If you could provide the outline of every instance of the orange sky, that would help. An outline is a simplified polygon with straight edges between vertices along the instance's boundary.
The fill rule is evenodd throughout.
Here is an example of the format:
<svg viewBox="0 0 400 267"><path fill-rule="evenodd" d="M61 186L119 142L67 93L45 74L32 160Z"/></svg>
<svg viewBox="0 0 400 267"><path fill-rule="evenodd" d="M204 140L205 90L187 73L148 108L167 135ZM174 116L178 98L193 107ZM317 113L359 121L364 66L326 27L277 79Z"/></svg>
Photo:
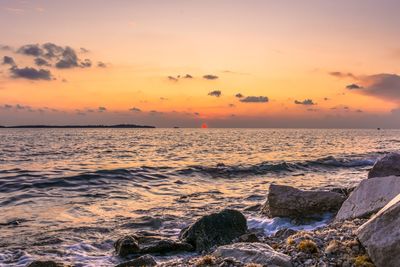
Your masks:
<svg viewBox="0 0 400 267"><path fill-rule="evenodd" d="M375 123L367 123L381 117L389 127L396 127L397 120L396 113L400 100L399 64L400 54L398 27L400 20L395 12L400 6L396 1L354 1L345 4L329 1L304 1L297 3L290 1L189 1L66 1L15 1L3 0L0 7L0 22L3 26L0 53L3 63L0 67L0 125L42 123L46 124L93 123L151 123L157 126L200 126L202 121L213 127L302 127L328 127L351 127L375 127ZM77 57L77 64L64 69L56 66L63 56L46 57L42 45L50 42L62 47L71 47ZM22 49L28 43L43 50L37 55L32 55ZM37 66L34 62L36 58L46 59L50 65ZM81 67L85 58L92 60L92 67ZM48 71L51 77L38 77L40 69ZM3 56L12 57L16 65L5 63ZM25 73L24 67L34 68L33 73ZM216 79L205 79L203 75L214 75ZM97 67L98 62L103 62L107 67ZM208 94L213 91L220 91L220 95ZM193 78L182 78L189 73ZM345 88L353 84L359 87ZM257 101L266 97L269 101ZM81 46L90 52L81 51ZM243 98L235 97L240 92Z"/></svg>

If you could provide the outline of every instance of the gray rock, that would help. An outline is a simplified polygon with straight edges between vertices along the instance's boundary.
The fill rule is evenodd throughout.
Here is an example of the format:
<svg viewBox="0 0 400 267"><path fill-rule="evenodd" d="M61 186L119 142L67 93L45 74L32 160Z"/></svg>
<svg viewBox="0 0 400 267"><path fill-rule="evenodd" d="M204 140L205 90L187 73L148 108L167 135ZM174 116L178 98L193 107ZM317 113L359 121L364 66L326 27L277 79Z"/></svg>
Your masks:
<svg viewBox="0 0 400 267"><path fill-rule="evenodd" d="M180 237L181 240L194 246L196 250L200 252L208 250L214 246L219 245L223 245L231 243L235 239L246 233L247 229L247 221L243 214L238 211L226 209L218 213L214 213L203 217L198 220L190 226L182 231Z"/></svg>
<svg viewBox="0 0 400 267"><path fill-rule="evenodd" d="M38 261L34 261L27 265L27 267L67 267L62 263L58 263L54 261L50 260L36 260Z"/></svg>
<svg viewBox="0 0 400 267"><path fill-rule="evenodd" d="M249 263L255 263L260 264L266 266L270 266L291 267L292 265L290 256L280 253L276 251L268 245L264 243L237 243L218 247L213 254L216 257L229 258L233 258L238 261L244 264Z"/></svg>
<svg viewBox="0 0 400 267"><path fill-rule="evenodd" d="M382 177L391 176L400 176L400 154L398 153L390 153L382 158L382 159L378 160L368 174L368 178Z"/></svg>
<svg viewBox="0 0 400 267"><path fill-rule="evenodd" d="M114 245L116 253L118 256L125 257L131 254L134 254L139 253L140 249L139 245L134 235L129 235L121 238L116 241Z"/></svg>
<svg viewBox="0 0 400 267"><path fill-rule="evenodd" d="M154 258L150 255L145 255L136 259L119 264L114 267L141 267L156 266L157 264L157 263Z"/></svg>
<svg viewBox="0 0 400 267"><path fill-rule="evenodd" d="M398 267L400 264L400 194L391 201L374 216L359 228L356 233L358 238L367 251L369 256L377 267Z"/></svg>
<svg viewBox="0 0 400 267"><path fill-rule="evenodd" d="M311 218L320 215L325 212L332 212L337 211L345 200L345 196L339 193L328 191L322 191L312 190L314 191L296 189L296 188L288 186L271 184L269 190L266 203L264 205L262 212L270 217L279 217L302 218Z"/></svg>
<svg viewBox="0 0 400 267"><path fill-rule="evenodd" d="M400 193L400 178L395 176L390 176L388 177L382 177L378 179L367 179L362 181L343 204L336 216L335 221L346 220L356 218L365 218L378 211L388 203L392 199Z"/></svg>
<svg viewBox="0 0 400 267"><path fill-rule="evenodd" d="M164 254L182 252L189 252L194 251L194 247L191 244L183 242L178 242L171 240L161 240L156 243L151 245L147 247L142 248L140 251L141 254Z"/></svg>

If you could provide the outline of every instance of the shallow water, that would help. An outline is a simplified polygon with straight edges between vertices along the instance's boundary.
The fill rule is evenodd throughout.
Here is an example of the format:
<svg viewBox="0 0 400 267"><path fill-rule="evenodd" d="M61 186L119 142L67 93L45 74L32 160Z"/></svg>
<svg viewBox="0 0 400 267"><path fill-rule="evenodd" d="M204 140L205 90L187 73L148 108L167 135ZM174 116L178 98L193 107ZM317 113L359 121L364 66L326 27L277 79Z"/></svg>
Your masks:
<svg viewBox="0 0 400 267"><path fill-rule="evenodd" d="M270 183L274 182L303 188L351 186L366 177L366 172L378 158L389 152L398 150L400 142L400 130L355 130L257 129L0 129L0 261L0 266L23 266L35 258L43 256L54 258L80 266L111 266L121 260L112 255L114 241L121 235L138 231L148 231L164 237L176 238L181 228L202 215L227 207L242 209L263 202ZM246 212L250 227L262 227L267 234L289 224L283 219L269 220L253 212Z"/></svg>

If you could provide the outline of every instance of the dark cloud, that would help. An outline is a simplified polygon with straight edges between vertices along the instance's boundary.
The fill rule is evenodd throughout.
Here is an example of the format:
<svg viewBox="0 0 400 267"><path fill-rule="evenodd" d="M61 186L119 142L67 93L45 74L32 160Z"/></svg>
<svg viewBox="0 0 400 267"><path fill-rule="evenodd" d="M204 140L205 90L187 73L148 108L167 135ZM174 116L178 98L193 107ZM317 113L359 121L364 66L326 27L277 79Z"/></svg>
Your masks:
<svg viewBox="0 0 400 267"><path fill-rule="evenodd" d="M8 104L4 104L4 108L6 109L10 109L14 106Z"/></svg>
<svg viewBox="0 0 400 267"><path fill-rule="evenodd" d="M45 57L49 59L57 59L61 57L64 51L64 48L60 46L53 43L48 42L48 43L43 44L42 47L44 51L44 57Z"/></svg>
<svg viewBox="0 0 400 267"><path fill-rule="evenodd" d="M345 73L346 72L333 71L335 72L329 72L329 75L339 78L348 78L357 79L357 77L353 74L349 72Z"/></svg>
<svg viewBox="0 0 400 267"><path fill-rule="evenodd" d="M306 99L302 101L295 100L294 103L300 105L315 105L315 104L312 99Z"/></svg>
<svg viewBox="0 0 400 267"><path fill-rule="evenodd" d="M88 68L92 66L92 63L90 59L84 59L83 63L82 61L80 65L80 66L84 68Z"/></svg>
<svg viewBox="0 0 400 267"><path fill-rule="evenodd" d="M130 110L129 108L129 111L136 112L141 112L142 110L138 108L134 107L133 106Z"/></svg>
<svg viewBox="0 0 400 267"><path fill-rule="evenodd" d="M218 79L218 76L209 74L208 75L204 75L203 78L209 80L213 80Z"/></svg>
<svg viewBox="0 0 400 267"><path fill-rule="evenodd" d="M188 79L192 79L193 77L193 76L189 74L185 74L187 75L183 76L183 78Z"/></svg>
<svg viewBox="0 0 400 267"><path fill-rule="evenodd" d="M39 66L51 66L51 64L49 62L42 58L38 57L39 58L35 58L35 61L34 59L36 65Z"/></svg>
<svg viewBox="0 0 400 267"><path fill-rule="evenodd" d="M324 101L326 101L331 100L329 98L325 97L324 96Z"/></svg>
<svg viewBox="0 0 400 267"><path fill-rule="evenodd" d="M360 79L361 84L364 85L362 90L358 90L357 92L386 100L400 102L400 76L396 74L391 74L383 73L381 74L372 75L368 76L365 76Z"/></svg>
<svg viewBox="0 0 400 267"><path fill-rule="evenodd" d="M81 53L89 53L90 51L88 49L81 47L80 50Z"/></svg>
<svg viewBox="0 0 400 267"><path fill-rule="evenodd" d="M235 107L235 104L230 103L229 105L228 103L228 107L232 108Z"/></svg>
<svg viewBox="0 0 400 267"><path fill-rule="evenodd" d="M104 68L108 67L107 66L107 64L103 62L99 61L97 64L97 67Z"/></svg>
<svg viewBox="0 0 400 267"><path fill-rule="evenodd" d="M353 83L354 84L350 84L346 86L347 89L352 90L358 89L362 89L363 87L357 84Z"/></svg>
<svg viewBox="0 0 400 267"><path fill-rule="evenodd" d="M234 96L237 98L243 98L244 96L240 93L238 93Z"/></svg>
<svg viewBox="0 0 400 267"><path fill-rule="evenodd" d="M210 92L207 94L210 96L220 97L222 93L220 90L215 90Z"/></svg>
<svg viewBox="0 0 400 267"><path fill-rule="evenodd" d="M33 56L37 57L42 55L43 53L43 51L39 45L40 44L26 44L28 45L21 46L17 51L17 53L26 55L31 56Z"/></svg>
<svg viewBox="0 0 400 267"><path fill-rule="evenodd" d="M2 64L5 65L9 65L13 67L17 66L16 65L16 64L13 58L8 56L4 56L3 59L3 60Z"/></svg>
<svg viewBox="0 0 400 267"><path fill-rule="evenodd" d="M98 107L97 111L99 112L103 112L107 111L107 108L102 106Z"/></svg>
<svg viewBox="0 0 400 267"><path fill-rule="evenodd" d="M8 51L12 50L11 46L5 45L0 45L0 50L7 51Z"/></svg>
<svg viewBox="0 0 400 267"><path fill-rule="evenodd" d="M37 69L29 67L22 68L14 67L10 69L11 75L14 78L22 78L32 80L51 80L52 78L51 72L49 70L41 69Z"/></svg>
<svg viewBox="0 0 400 267"><path fill-rule="evenodd" d="M165 113L154 110L151 110L150 112L149 110L149 114L153 116L157 115L161 115Z"/></svg>
<svg viewBox="0 0 400 267"><path fill-rule="evenodd" d="M269 98L265 96L248 96L239 100L241 101L239 102L248 103L265 103L269 102Z"/></svg>
<svg viewBox="0 0 400 267"><path fill-rule="evenodd" d="M62 54L62 58L57 62L55 66L60 69L62 69L78 67L79 65L78 61L79 61L78 57L73 49L69 47L66 47L63 52Z"/></svg>
<svg viewBox="0 0 400 267"><path fill-rule="evenodd" d="M178 81L178 78L172 76L168 76L168 80L176 82Z"/></svg>

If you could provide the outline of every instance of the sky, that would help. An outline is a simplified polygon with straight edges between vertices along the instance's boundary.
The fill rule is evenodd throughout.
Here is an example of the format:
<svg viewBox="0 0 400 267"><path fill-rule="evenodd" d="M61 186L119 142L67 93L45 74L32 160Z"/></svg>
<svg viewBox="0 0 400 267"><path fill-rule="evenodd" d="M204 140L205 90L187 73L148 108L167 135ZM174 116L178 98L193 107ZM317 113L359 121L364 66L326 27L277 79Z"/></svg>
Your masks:
<svg viewBox="0 0 400 267"><path fill-rule="evenodd" d="M111 0L78 0L0 0L0 125L45 124L53 125L70 124L114 124L127 123L153 125L159 127L200 127L204 123L211 127L262 127L349 128L400 128L400 15L400 2L393 0L374 1L370 0L333 1L315 0L294 1L244 0Z"/></svg>

